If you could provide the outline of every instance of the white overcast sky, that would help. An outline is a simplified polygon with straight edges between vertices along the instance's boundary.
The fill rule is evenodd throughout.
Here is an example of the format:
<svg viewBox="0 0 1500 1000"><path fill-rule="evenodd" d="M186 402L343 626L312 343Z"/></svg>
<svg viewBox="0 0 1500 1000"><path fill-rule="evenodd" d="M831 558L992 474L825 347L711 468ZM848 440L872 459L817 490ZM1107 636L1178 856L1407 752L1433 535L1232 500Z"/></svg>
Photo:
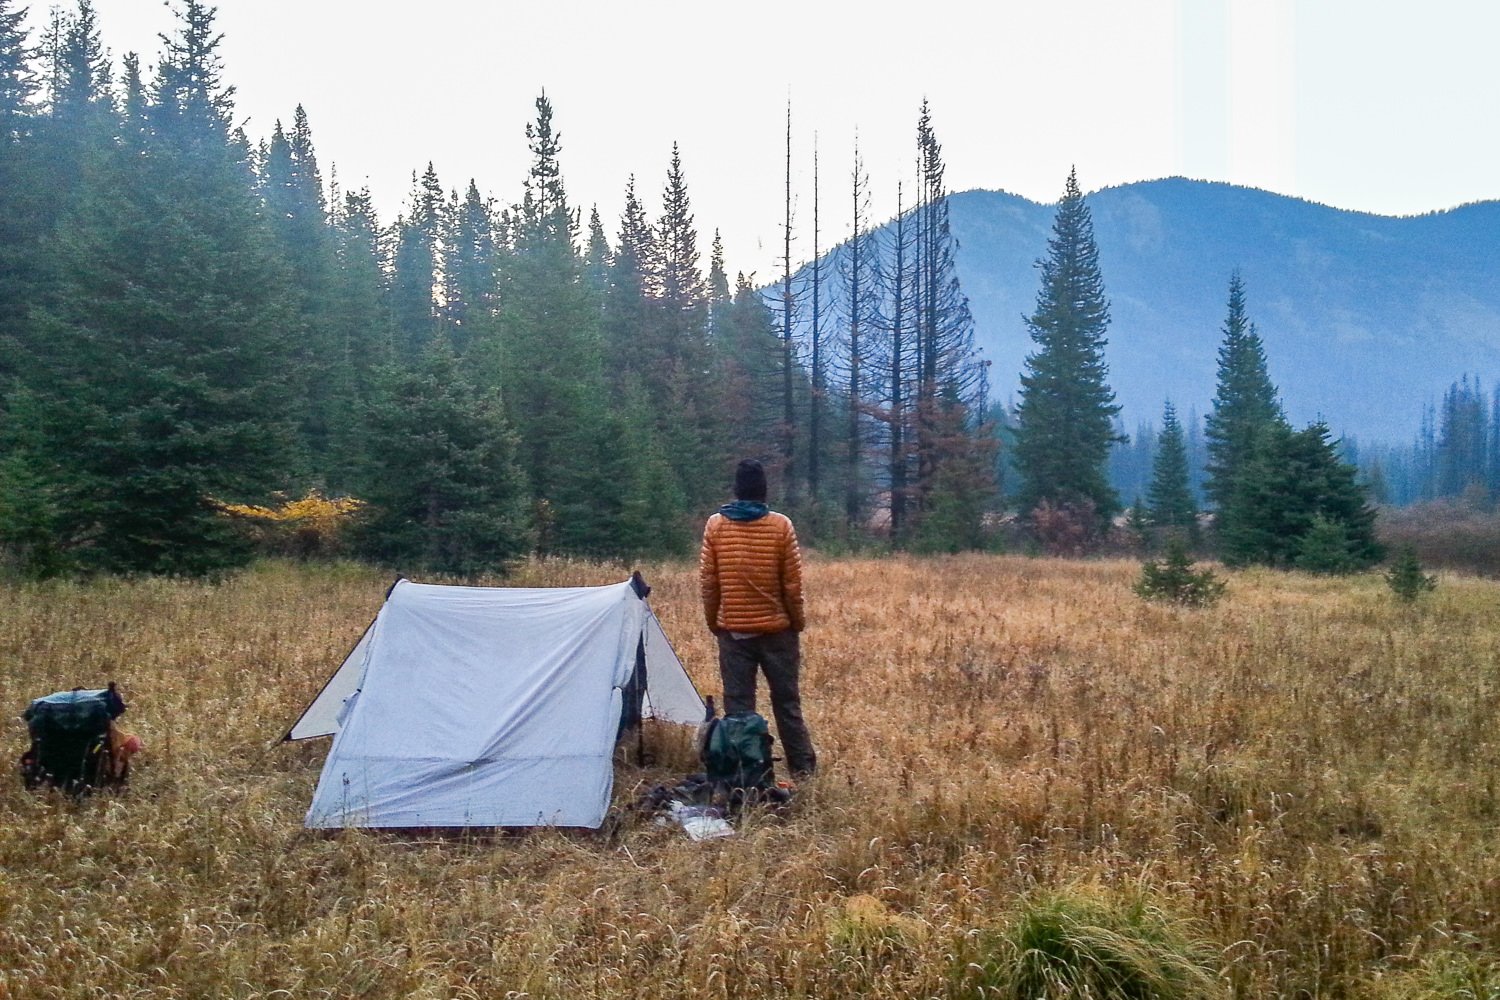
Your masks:
<svg viewBox="0 0 1500 1000"><path fill-rule="evenodd" d="M715 227L723 232L728 268L773 277L781 251L785 114L791 100L796 194L794 261L812 254L812 143L820 149L822 248L848 236L849 171L856 132L873 185L877 220L893 214L897 181L910 175L917 108L929 98L952 189L999 188L1042 202L1055 201L1072 164L1085 191L1173 174L1250 185L1343 208L1387 214L1419 213L1500 196L1500 2L1479 0L915 0L766 0L746 4L695 0L550 0L543 2L312 0L221 0L217 6L227 80L237 88L237 110L252 139L263 138L300 103L307 109L325 179L335 165L343 188L369 186L386 222L403 209L413 173L432 161L445 187L464 189L470 178L503 203L518 201L529 160L523 131L543 88L554 104L569 198L585 212L597 203L613 241L629 175L655 215L673 141L679 143L705 257ZM157 60L160 33L174 32L176 0L94 0L104 43L115 58L135 50L149 69ZM50 5L30 0L34 42Z"/></svg>

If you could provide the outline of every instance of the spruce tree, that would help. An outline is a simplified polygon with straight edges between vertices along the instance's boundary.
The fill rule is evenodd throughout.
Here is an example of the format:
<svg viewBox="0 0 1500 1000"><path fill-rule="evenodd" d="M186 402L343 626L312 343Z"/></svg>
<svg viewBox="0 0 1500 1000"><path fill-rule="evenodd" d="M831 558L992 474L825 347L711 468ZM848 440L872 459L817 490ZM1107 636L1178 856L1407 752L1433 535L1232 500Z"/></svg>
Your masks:
<svg viewBox="0 0 1500 1000"><path fill-rule="evenodd" d="M13 0L0 0L0 143L9 144L24 138L29 132L34 111L32 101L39 85L31 64L32 54L24 25L27 9L17 7Z"/></svg>
<svg viewBox="0 0 1500 1000"><path fill-rule="evenodd" d="M497 305L499 256L492 200L481 196L475 181L471 179L462 201L453 198L446 213L443 241L444 278L444 298L442 310L449 341L456 353L462 357L472 343L492 335L493 318Z"/></svg>
<svg viewBox="0 0 1500 1000"><path fill-rule="evenodd" d="M71 210L80 191L87 158L110 140L112 124L111 70L97 24L97 18L89 0L80 0L75 15L55 15L51 36L45 48L49 86L48 111L38 137L49 164L47 182L53 223Z"/></svg>
<svg viewBox="0 0 1500 1000"><path fill-rule="evenodd" d="M1423 593L1435 590L1437 585L1437 577L1424 573L1413 546L1405 545L1399 551L1385 575L1385 579L1389 587L1399 600L1405 603L1412 603Z"/></svg>
<svg viewBox="0 0 1500 1000"><path fill-rule="evenodd" d="M1357 477L1355 468L1342 460L1325 424L1315 423L1298 432L1279 421L1257 436L1251 457L1234 481L1235 488L1228 502L1237 513L1235 518L1220 527L1220 549L1225 562L1232 565L1262 564L1283 568L1295 566L1305 546L1312 546L1321 565L1329 549L1330 525L1342 533L1347 560L1340 569L1361 569L1381 559L1382 552L1374 532L1375 513Z"/></svg>
<svg viewBox="0 0 1500 1000"><path fill-rule="evenodd" d="M1137 595L1147 600L1175 603L1190 607L1205 607L1214 604L1223 594L1227 585L1208 569L1195 570L1188 555L1187 546L1182 538L1175 536L1168 541L1166 555L1162 561L1150 560L1143 564L1141 576L1133 588Z"/></svg>
<svg viewBox="0 0 1500 1000"><path fill-rule="evenodd" d="M736 278L733 299L723 307L716 337L716 381L719 386L721 411L733 417L725 425L721 445L726 459L724 468L733 469L726 456L755 457L768 462L778 452L781 415L780 382L781 347L776 316L749 277L740 271Z"/></svg>
<svg viewBox="0 0 1500 1000"><path fill-rule="evenodd" d="M371 409L370 426L378 445L370 453L366 497L371 509L362 536L363 552L393 567L468 574L503 572L507 562L529 553L533 540L530 504L525 478L515 459L518 443L496 392L477 388L466 377L448 345L439 340L410 364L385 367Z"/></svg>
<svg viewBox="0 0 1500 1000"><path fill-rule="evenodd" d="M617 389L628 374L643 376L647 370L660 370L665 364L666 346L653 303L659 302L661 288L658 245L655 232L635 189L635 180L632 175L627 182L616 248L610 259L603 305L603 326L608 371Z"/></svg>
<svg viewBox="0 0 1500 1000"><path fill-rule="evenodd" d="M709 306L708 335L711 344L717 334L720 314L730 300L731 294L725 263L723 241L720 233L716 228L711 249L709 274L707 280L707 295Z"/></svg>
<svg viewBox="0 0 1500 1000"><path fill-rule="evenodd" d="M61 498L60 543L84 569L202 574L235 562L244 555L216 512L215 501L256 501L284 483L292 453L285 377L295 313L284 293L288 276L263 224L245 142L231 127L232 89L224 85L211 9L189 0L179 13L180 29L167 43L145 112L150 129L129 128L109 154L87 160L79 203L58 233L60 295L41 317L47 350L30 358L39 379L38 403L47 459Z"/></svg>
<svg viewBox="0 0 1500 1000"><path fill-rule="evenodd" d="M411 359L421 356L432 343L442 326L438 300L438 292L443 271L442 236L446 223L446 202L433 165L429 162L422 176L413 175L413 186L406 215L398 220L391 292L391 310L399 355Z"/></svg>
<svg viewBox="0 0 1500 1000"><path fill-rule="evenodd" d="M1457 497L1472 489L1487 490L1488 434L1485 399L1477 378L1471 380L1466 374L1460 382L1453 382L1445 394L1440 413L1440 426L1436 449L1437 477L1436 492L1438 496Z"/></svg>
<svg viewBox="0 0 1500 1000"><path fill-rule="evenodd" d="M646 389L655 393L656 432L670 460L683 497L696 508L717 496L721 480L712 461L720 434L715 419L719 411L711 378L708 332L709 289L699 266L698 236L680 153L675 142L663 191L663 210L656 228L661 282L659 325L665 337L661 355L642 381Z"/></svg>
<svg viewBox="0 0 1500 1000"><path fill-rule="evenodd" d="M602 302L608 288L611 251L597 204L591 208L588 231L588 239L585 254L585 275L590 286L600 297Z"/></svg>
<svg viewBox="0 0 1500 1000"><path fill-rule="evenodd" d="M1147 494L1152 526L1166 528L1185 534L1190 544L1196 542L1197 512L1190 485L1186 448L1182 429L1173 404L1168 400L1164 407L1162 431L1158 437L1151 482Z"/></svg>
<svg viewBox="0 0 1500 1000"><path fill-rule="evenodd" d="M385 275L389 258L387 231L381 226L368 188L345 193L333 214L332 227L336 267L335 280L329 304L336 361L333 370L337 398L352 400L348 409L336 414L330 429L330 460L324 471L329 489L337 493L351 492L363 497L367 479L366 454L376 445L370 441L365 424L369 403L376 390L377 373L395 358L391 319L386 298Z"/></svg>
<svg viewBox="0 0 1500 1000"><path fill-rule="evenodd" d="M295 304L297 323L293 339L295 358L290 375L298 410L297 416L304 477L330 487L329 471L341 461L334 451L342 435L335 425L357 408L346 374L334 309L338 265L325 194L306 113L300 105L295 109L293 129L288 134L278 120L262 157L260 179L266 217L290 278L287 290Z"/></svg>
<svg viewBox="0 0 1500 1000"><path fill-rule="evenodd" d="M1258 332L1247 316L1244 284L1237 270L1230 277L1227 317L1223 329L1223 340L1219 350L1216 393L1206 425L1208 464L1204 490L1217 515L1220 530L1237 516L1230 501L1236 489L1235 480L1251 457L1258 437L1266 430L1285 423L1276 391L1267 374L1267 360Z"/></svg>
<svg viewBox="0 0 1500 1000"><path fill-rule="evenodd" d="M0 381L14 374L14 366L29 327L27 304L38 299L41 249L45 227L40 199L44 174L34 135L37 113L33 100L39 86L31 66L31 51L23 25L26 9L16 9L10 0L0 0ZM0 390L0 400L8 394Z"/></svg>
<svg viewBox="0 0 1500 1000"><path fill-rule="evenodd" d="M499 316L499 356L492 371L502 386L509 420L520 436L520 462L543 514L537 518L543 549L564 542L564 551L595 554L609 552L616 526L596 509L599 497L618 488L592 460L592 443L604 435L608 406L604 374L599 302L583 278L582 260L575 245L577 220L567 200L560 164L561 136L553 127L553 107L544 94L536 100L537 118L525 128L532 159L523 199L510 213L512 251L502 265Z"/></svg>
<svg viewBox="0 0 1500 1000"><path fill-rule="evenodd" d="M1092 512L1102 525L1120 506L1104 472L1111 444L1118 439L1111 422L1119 410L1108 382L1104 351L1109 314L1090 214L1074 173L1070 172L1054 221L1047 255L1037 263L1042 276L1036 307L1027 324L1037 349L1025 359L1014 460L1023 479L1018 499L1021 510L1028 513L1044 501L1053 508Z"/></svg>

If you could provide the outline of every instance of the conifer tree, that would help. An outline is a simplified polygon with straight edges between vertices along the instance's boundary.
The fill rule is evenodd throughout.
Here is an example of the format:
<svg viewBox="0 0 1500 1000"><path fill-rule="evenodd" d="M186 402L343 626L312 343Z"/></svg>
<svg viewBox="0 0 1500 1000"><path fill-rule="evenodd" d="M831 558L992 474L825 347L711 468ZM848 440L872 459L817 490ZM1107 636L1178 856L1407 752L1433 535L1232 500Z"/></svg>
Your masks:
<svg viewBox="0 0 1500 1000"><path fill-rule="evenodd" d="M331 220L336 272L329 306L335 355L334 371L339 397L352 401L345 411L337 415L330 428L331 459L324 472L330 490L365 496L369 470L364 458L373 446L366 433L365 418L376 389L377 373L395 360L392 325L386 298L385 276L389 259L386 231L380 224L368 187L345 193Z"/></svg>
<svg viewBox="0 0 1500 1000"><path fill-rule="evenodd" d="M633 376L626 377L609 411L601 420L595 437L579 445L585 450L576 458L590 467L599 478L611 486L594 496L590 518L563 518L557 525L555 546L564 551L596 557L636 559L647 556L683 555L691 539L688 509L670 459L655 428L655 402L649 399ZM607 526L607 534L599 530L600 525Z"/></svg>
<svg viewBox="0 0 1500 1000"><path fill-rule="evenodd" d="M1466 374L1460 382L1454 382L1445 394L1440 413L1440 426L1436 449L1437 477L1436 492L1438 496L1460 496L1470 489L1487 490L1488 433L1485 400L1477 378L1472 381Z"/></svg>
<svg viewBox="0 0 1500 1000"><path fill-rule="evenodd" d="M290 279L287 289L297 313L298 323L293 336L294 361L292 369L305 476L328 486L328 471L340 462L334 453L336 438L342 436L335 426L355 408L355 398L347 379L334 310L337 261L324 190L305 109L297 106L290 135L278 120L261 159L260 182L269 227L285 262Z"/></svg>
<svg viewBox="0 0 1500 1000"><path fill-rule="evenodd" d="M699 265L698 237L679 148L675 142L663 194L663 210L656 229L661 281L660 326L665 336L662 354L643 382L648 391L656 392L656 432L669 458L682 497L695 508L717 496L721 481L712 458L719 433L716 418L719 409L711 376L708 332L709 290Z"/></svg>
<svg viewBox="0 0 1500 1000"><path fill-rule="evenodd" d="M31 62L31 51L24 23L28 8L18 8L12 0L0 0L0 143L8 144L16 142L28 135L34 111L32 101L39 87Z"/></svg>
<svg viewBox="0 0 1500 1000"><path fill-rule="evenodd" d="M1035 310L1026 322L1037 348L1025 359L1014 460L1023 479L1018 503L1026 513L1044 501L1054 508L1089 509L1102 524L1120 507L1103 471L1110 447L1118 439L1111 422L1119 409L1107 381L1107 367L1103 354L1109 315L1090 213L1074 173L1070 172L1054 221L1047 256L1038 262L1042 280Z"/></svg>
<svg viewBox="0 0 1500 1000"><path fill-rule="evenodd" d="M442 235L445 227L446 201L433 166L430 162L420 178L414 173L407 214L398 220L391 293L391 311L399 353L408 358L418 358L433 341L441 327L437 294L443 274Z"/></svg>
<svg viewBox="0 0 1500 1000"><path fill-rule="evenodd" d="M1320 566L1328 559L1330 526L1342 534L1342 550L1348 558L1340 570L1362 568L1380 560L1382 553L1374 533L1375 514L1352 466L1342 460L1325 424L1315 423L1297 432L1280 420L1256 436L1252 456L1234 482L1234 491L1228 502L1238 514L1220 529L1220 549L1225 562L1232 565L1261 564L1285 568L1296 564L1306 545L1316 549Z"/></svg>
<svg viewBox="0 0 1500 1000"><path fill-rule="evenodd" d="M442 314L449 341L457 355L462 356L475 341L489 337L497 304L499 252L492 201L480 194L476 183L472 178L461 202L454 194L446 214L443 247L444 270Z"/></svg>
<svg viewBox="0 0 1500 1000"><path fill-rule="evenodd" d="M707 295L709 306L708 334L711 344L717 334L720 314L730 300L731 294L725 264L723 242L720 232L716 228L711 249L709 274L707 280Z"/></svg>
<svg viewBox="0 0 1500 1000"><path fill-rule="evenodd" d="M812 259L809 266L810 276L811 306L807 334L809 373L812 391L808 413L807 483L809 503L817 506L822 492L823 413L826 403L827 385L822 314L824 264L820 250L820 202L818 154L815 134L813 154Z"/></svg>
<svg viewBox="0 0 1500 1000"><path fill-rule="evenodd" d="M75 15L55 14L51 36L46 47L49 80L48 113L40 138L49 163L49 181L52 191L53 222L69 210L79 190L86 158L108 140L112 123L111 70L90 0L79 0Z"/></svg>
<svg viewBox="0 0 1500 1000"><path fill-rule="evenodd" d="M1389 587L1399 600L1405 603L1413 603L1423 593L1435 590L1438 582L1436 577L1424 573L1413 546L1405 545L1399 551L1385 575L1385 579Z"/></svg>
<svg viewBox="0 0 1500 1000"><path fill-rule="evenodd" d="M971 471L960 474L944 474L940 464L951 457L970 471L993 459L994 436L980 419L987 405L986 366L974 349L972 316L957 275L957 244L951 233L944 161L933 123L930 105L924 98L917 126L918 202L914 210L914 255L913 266L915 372L914 442L916 455L916 498L919 517L925 518L934 506L934 492L940 484L949 493L960 484L970 484L977 496L959 501L950 495L942 501L950 508L956 501L965 509L986 505L996 489L993 476L977 481ZM952 544L966 545L974 533L967 532ZM923 528L922 534L931 545L934 530Z"/></svg>
<svg viewBox="0 0 1500 1000"><path fill-rule="evenodd" d="M1147 495L1152 526L1174 530L1185 535L1190 544L1196 541L1197 512L1190 486L1187 453L1182 428L1171 401L1166 401L1164 408L1162 429L1158 437L1151 481Z"/></svg>
<svg viewBox="0 0 1500 1000"><path fill-rule="evenodd" d="M780 448L781 404L781 344L776 317L749 277L741 271L736 278L733 300L724 307L716 338L719 393L722 412L732 415L723 432L722 442L725 455L770 460Z"/></svg>
<svg viewBox="0 0 1500 1000"><path fill-rule="evenodd" d="M914 318L916 298L913 289L913 227L903 207L902 186L898 183L896 217L888 232L879 272L884 308L879 327L882 341L878 366L882 386L879 413L884 432L884 477L888 492L890 536L893 542L902 542L907 532L907 513L911 505L913 436L911 427L916 369Z"/></svg>
<svg viewBox="0 0 1500 1000"><path fill-rule="evenodd" d="M212 12L193 0L185 0L177 34L168 40L146 110L150 131L128 130L110 156L90 159L80 201L58 234L60 295L42 319L47 352L33 358L46 451L61 498L60 544L83 568L201 574L235 562L242 554L215 511L214 501L256 500L283 483L290 457L290 419L285 408L286 334L296 323L283 291L288 277L263 225L245 141L231 129L232 89L224 85Z"/></svg>
<svg viewBox="0 0 1500 1000"><path fill-rule="evenodd" d="M27 328L27 303L35 301L43 223L37 197L43 178L33 133L38 115L33 101L39 86L31 65L31 51L23 25L26 9L16 9L10 0L0 0L0 381L12 376ZM0 385L0 401L7 395ZM0 402L0 417L4 416L4 405Z"/></svg>
<svg viewBox="0 0 1500 1000"><path fill-rule="evenodd" d="M667 317L678 329L682 342L679 353L690 353L702 339L706 316L707 288L699 265L698 233L696 229L679 148L674 141L668 173L663 192L663 211L657 228L662 299L667 309Z"/></svg>
<svg viewBox="0 0 1500 1000"><path fill-rule="evenodd" d="M992 503L997 487L995 473L998 444L991 425L981 423L979 417L971 412L954 387L948 386L945 397L937 400L931 438L933 478L927 490L927 506L918 525L915 542L919 549L931 552L955 552L980 548L984 542L983 520Z"/></svg>
<svg viewBox="0 0 1500 1000"><path fill-rule="evenodd" d="M585 254L585 274L591 288L600 296L601 308L608 288L611 251L597 204L591 208L588 231L588 239Z"/></svg>
<svg viewBox="0 0 1500 1000"><path fill-rule="evenodd" d="M607 411L598 301L582 277L582 261L575 244L577 220L567 201L560 165L561 136L553 127L553 107L544 93L536 100L537 118L525 128L532 159L523 199L511 211L511 253L501 270L498 377L503 388L508 417L520 437L520 462L543 516L537 517L542 548L563 543L568 551L596 554L609 551L615 525L597 511L597 498L617 488L591 460L592 443L603 437Z"/></svg>
<svg viewBox="0 0 1500 1000"><path fill-rule="evenodd" d="M1230 501L1236 489L1235 480L1251 458L1257 438L1266 430L1285 423L1275 387L1268 378L1266 357L1258 332L1247 316L1244 285L1237 270L1230 278L1227 318L1223 330L1224 338L1219 350L1216 394L1206 424L1208 463L1204 492L1217 511L1219 529L1236 516Z"/></svg>
<svg viewBox="0 0 1500 1000"><path fill-rule="evenodd" d="M1487 444L1486 474L1491 497L1500 497L1500 391L1495 391L1492 396Z"/></svg>
<svg viewBox="0 0 1500 1000"><path fill-rule="evenodd" d="M603 307L603 324L608 371L617 390L626 376L644 377L647 371L659 371L666 365L667 347L657 312L662 290L660 275L660 254L656 234L635 189L633 174L627 182L616 248L611 258Z"/></svg>
<svg viewBox="0 0 1500 1000"><path fill-rule="evenodd" d="M506 420L497 392L473 387L447 344L437 341L411 364L385 368L371 412L371 430L379 444L371 452L366 498L372 509L362 537L365 553L393 567L468 574L503 572L506 562L529 553L533 540L529 497L524 476L515 459L518 443Z"/></svg>

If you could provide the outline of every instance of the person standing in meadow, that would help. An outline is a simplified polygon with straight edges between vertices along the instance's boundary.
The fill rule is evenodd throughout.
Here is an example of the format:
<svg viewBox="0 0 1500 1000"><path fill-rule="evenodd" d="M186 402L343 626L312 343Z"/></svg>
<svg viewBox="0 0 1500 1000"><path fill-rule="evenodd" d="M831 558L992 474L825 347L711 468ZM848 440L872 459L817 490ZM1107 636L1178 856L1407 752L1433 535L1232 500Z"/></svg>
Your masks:
<svg viewBox="0 0 1500 1000"><path fill-rule="evenodd" d="M706 522L700 555L700 588L707 625L717 640L725 713L730 714L756 711L757 670L765 673L777 730L793 777L810 777L816 769L816 754L800 708L800 634L805 626L800 549L791 519L768 508L766 474L758 460L740 461L734 479L734 501L720 507Z"/></svg>

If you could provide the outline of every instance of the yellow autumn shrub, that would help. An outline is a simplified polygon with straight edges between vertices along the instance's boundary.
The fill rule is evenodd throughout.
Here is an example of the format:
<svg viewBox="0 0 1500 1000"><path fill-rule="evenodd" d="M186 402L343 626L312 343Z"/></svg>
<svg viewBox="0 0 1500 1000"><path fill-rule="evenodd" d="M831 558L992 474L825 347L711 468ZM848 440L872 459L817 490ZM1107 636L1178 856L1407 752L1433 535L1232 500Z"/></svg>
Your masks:
<svg viewBox="0 0 1500 1000"><path fill-rule="evenodd" d="M267 554L290 556L305 559L337 555L342 551L344 535L366 505L365 501L352 497L328 497L315 487L298 499L283 499L271 506L215 502L216 508L250 538L256 547Z"/></svg>

